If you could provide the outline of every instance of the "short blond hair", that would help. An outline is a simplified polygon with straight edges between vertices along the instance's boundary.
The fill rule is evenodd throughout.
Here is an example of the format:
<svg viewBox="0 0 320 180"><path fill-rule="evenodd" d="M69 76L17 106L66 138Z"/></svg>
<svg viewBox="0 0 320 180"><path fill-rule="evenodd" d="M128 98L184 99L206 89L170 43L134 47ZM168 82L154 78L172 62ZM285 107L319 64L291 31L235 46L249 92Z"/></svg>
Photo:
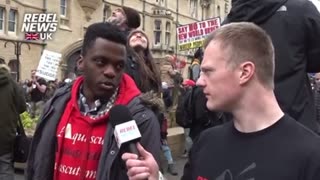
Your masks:
<svg viewBox="0 0 320 180"><path fill-rule="evenodd" d="M274 89L274 82L275 60L274 49L271 38L269 36L263 29L252 23L244 22L237 23L231 23L223 26L216 30L206 38L204 45L205 49L209 45L211 41L219 41L221 47L226 53L228 64L229 65L234 68L242 63L246 61L251 61L255 66L256 70L256 74L259 81L266 87Z"/></svg>

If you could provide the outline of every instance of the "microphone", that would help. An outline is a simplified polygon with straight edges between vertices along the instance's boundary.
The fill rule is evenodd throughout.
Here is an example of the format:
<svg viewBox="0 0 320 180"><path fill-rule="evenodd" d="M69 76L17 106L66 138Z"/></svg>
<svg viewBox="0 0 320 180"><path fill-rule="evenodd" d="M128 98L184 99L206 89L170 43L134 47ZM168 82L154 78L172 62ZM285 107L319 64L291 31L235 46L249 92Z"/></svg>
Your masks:
<svg viewBox="0 0 320 180"><path fill-rule="evenodd" d="M126 106L122 105L116 105L110 109L110 115L109 120L111 124L114 129L114 133L117 144L119 149L123 147L129 152L137 155L140 156L139 152L136 146L136 142L138 142L141 137L141 135L135 120L133 120L133 118L129 110Z"/></svg>

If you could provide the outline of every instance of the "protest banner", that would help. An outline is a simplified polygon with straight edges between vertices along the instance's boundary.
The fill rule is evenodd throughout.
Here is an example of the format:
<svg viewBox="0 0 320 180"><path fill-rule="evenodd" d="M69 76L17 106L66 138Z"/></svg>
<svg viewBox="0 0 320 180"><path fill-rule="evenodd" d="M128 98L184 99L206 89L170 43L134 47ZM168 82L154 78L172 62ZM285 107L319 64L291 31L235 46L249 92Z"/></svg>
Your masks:
<svg viewBox="0 0 320 180"><path fill-rule="evenodd" d="M189 24L180 26L177 28L178 46L178 50L182 51L196 48L201 47L202 47L203 43L203 42L208 35L215 30L220 27L220 18L218 17L216 18L210 19L203 21L196 22Z"/></svg>
<svg viewBox="0 0 320 180"><path fill-rule="evenodd" d="M50 81L55 80L57 75L58 67L59 69L59 64L61 60L61 56L63 56L59 53L53 52L52 51L44 50L42 55L37 69L36 76L38 76Z"/></svg>

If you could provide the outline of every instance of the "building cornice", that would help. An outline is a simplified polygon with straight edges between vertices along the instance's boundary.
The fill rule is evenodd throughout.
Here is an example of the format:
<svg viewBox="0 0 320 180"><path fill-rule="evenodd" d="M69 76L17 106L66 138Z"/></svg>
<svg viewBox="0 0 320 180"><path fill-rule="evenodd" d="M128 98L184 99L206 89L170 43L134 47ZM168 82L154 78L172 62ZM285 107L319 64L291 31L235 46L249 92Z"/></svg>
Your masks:
<svg viewBox="0 0 320 180"><path fill-rule="evenodd" d="M25 3L18 0L11 0L25 7L27 7L39 10L43 11L46 9L44 8L43 8L35 6L28 4Z"/></svg>

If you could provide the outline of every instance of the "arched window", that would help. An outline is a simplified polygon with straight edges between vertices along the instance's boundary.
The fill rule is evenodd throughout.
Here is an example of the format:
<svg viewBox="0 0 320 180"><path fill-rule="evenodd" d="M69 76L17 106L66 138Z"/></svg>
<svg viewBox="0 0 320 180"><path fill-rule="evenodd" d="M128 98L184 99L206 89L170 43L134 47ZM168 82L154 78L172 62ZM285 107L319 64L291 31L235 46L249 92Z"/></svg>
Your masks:
<svg viewBox="0 0 320 180"><path fill-rule="evenodd" d="M221 16L221 12L219 4L217 7L217 14L220 18Z"/></svg>
<svg viewBox="0 0 320 180"><path fill-rule="evenodd" d="M0 59L0 64L5 64L5 60L1 58Z"/></svg>
<svg viewBox="0 0 320 180"><path fill-rule="evenodd" d="M11 75L13 79L17 80L18 78L17 74L18 70L18 63L16 59L12 59L14 60L10 60L8 64L9 67L11 71Z"/></svg>
<svg viewBox="0 0 320 180"><path fill-rule="evenodd" d="M67 68L64 74L64 78L66 78L75 79L77 75L81 74L81 71L80 73L77 67L77 61L79 60L81 51L79 50L76 51L69 56L66 62L67 62Z"/></svg>
<svg viewBox="0 0 320 180"><path fill-rule="evenodd" d="M162 31L161 24L161 20L158 20L158 19L154 21L154 44L157 45L161 43L161 29Z"/></svg>

